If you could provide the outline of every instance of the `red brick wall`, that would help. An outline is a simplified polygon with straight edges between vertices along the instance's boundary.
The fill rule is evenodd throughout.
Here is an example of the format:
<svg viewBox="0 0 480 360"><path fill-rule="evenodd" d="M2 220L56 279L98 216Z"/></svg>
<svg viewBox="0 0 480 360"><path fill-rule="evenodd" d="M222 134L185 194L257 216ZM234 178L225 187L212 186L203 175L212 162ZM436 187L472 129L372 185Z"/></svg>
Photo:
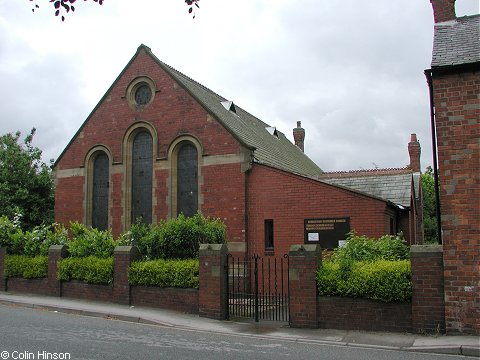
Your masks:
<svg viewBox="0 0 480 360"><path fill-rule="evenodd" d="M70 221L74 221L83 222L84 214L84 176L79 176L77 177L73 177L56 179L55 202L55 220L57 223L61 223L68 227Z"/></svg>
<svg viewBox="0 0 480 360"><path fill-rule="evenodd" d="M447 332L472 333L480 334L480 261L480 127L479 123L480 115L480 77L478 71L459 74L433 74L433 88L436 118L436 123L440 185L440 195L443 237L446 311L446 320Z"/></svg>
<svg viewBox="0 0 480 360"><path fill-rule="evenodd" d="M198 289L192 289L166 288L137 286L131 286L131 304L137 306L147 306L173 310L196 314L198 313Z"/></svg>
<svg viewBox="0 0 480 360"><path fill-rule="evenodd" d="M21 278L9 278L7 282L7 291L14 292L27 293L41 295L51 295L51 291L49 285L48 278L29 279Z"/></svg>
<svg viewBox="0 0 480 360"><path fill-rule="evenodd" d="M373 237L378 237L385 234L385 217L386 205L384 201L374 199L313 180L288 173L255 163L248 176L247 202L248 206L248 231L249 253L264 255L264 219L274 219L274 246L276 255L282 255L287 253L292 244L304 244L304 219L309 218L350 217L350 227L358 233Z"/></svg>
<svg viewBox="0 0 480 360"><path fill-rule="evenodd" d="M109 211L111 228L115 237L124 230L124 203L125 169L119 172L124 163L123 142L128 129L135 123L141 121L150 123L156 130L158 136L157 153L154 157L154 161L166 161L169 147L178 136L188 134L197 138L203 149L203 155L207 156L240 154L241 147L238 141L182 88L149 56L145 52L141 51L106 95L105 99L98 105L57 163L55 170L82 169L85 164L85 157L89 150L100 144L110 148L116 172L111 174L111 189L112 203ZM229 241L245 241L245 179L239 164L205 166L200 170L204 180L200 190L205 202L199 206L205 215L226 219ZM67 225L71 220L84 221L85 210L84 176L57 178L55 218L57 222ZM127 87L136 77L147 75L155 82L157 89L153 102L143 110L137 111L130 108L125 97ZM169 188L168 179L170 171L157 169L154 174L155 188L154 217L158 220L167 218L170 205L168 195Z"/></svg>
<svg viewBox="0 0 480 360"><path fill-rule="evenodd" d="M235 164L213 165L202 168L202 175L204 179L204 183L201 189L204 199L204 203L202 206L202 211L205 216L217 217L223 220L227 226L227 240L231 242L241 242L245 241L245 185L246 180L245 174L241 172L241 164Z"/></svg>
<svg viewBox="0 0 480 360"><path fill-rule="evenodd" d="M62 293L62 297L80 299L86 300L97 301L111 302L113 299L113 287L108 285L92 284L87 283L80 281L74 280L66 282L61 282Z"/></svg>
<svg viewBox="0 0 480 360"><path fill-rule="evenodd" d="M385 303L373 301L365 299L337 297L318 297L317 301L318 311L318 324L320 328L374 331L411 332L411 303Z"/></svg>

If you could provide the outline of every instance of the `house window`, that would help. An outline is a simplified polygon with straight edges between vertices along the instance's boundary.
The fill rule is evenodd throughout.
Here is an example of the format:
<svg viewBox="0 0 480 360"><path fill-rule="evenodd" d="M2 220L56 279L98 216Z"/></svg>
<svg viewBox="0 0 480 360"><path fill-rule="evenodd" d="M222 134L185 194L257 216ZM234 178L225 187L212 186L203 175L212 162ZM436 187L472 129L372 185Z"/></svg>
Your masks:
<svg viewBox="0 0 480 360"><path fill-rule="evenodd" d="M102 230L108 229L108 209L109 175L109 159L106 153L100 151L99 154L95 157L93 165L93 175L92 198L92 217L91 221L92 227Z"/></svg>
<svg viewBox="0 0 480 360"><path fill-rule="evenodd" d="M397 231L396 230L396 225L395 220L394 218L390 218L390 235L396 235Z"/></svg>
<svg viewBox="0 0 480 360"><path fill-rule="evenodd" d="M198 208L198 155L196 147L191 142L184 142L179 145L180 147L177 154L177 215L182 213L187 217L192 216L197 212Z"/></svg>
<svg viewBox="0 0 480 360"><path fill-rule="evenodd" d="M153 145L152 138L149 132L145 131L139 131L136 135L133 141L132 150L132 180L131 203L132 224L140 217L144 223L152 223L152 187L153 165Z"/></svg>
<svg viewBox="0 0 480 360"><path fill-rule="evenodd" d="M265 244L265 249L268 250L273 250L274 246L274 226L273 219L266 219L265 221L264 219L264 224Z"/></svg>

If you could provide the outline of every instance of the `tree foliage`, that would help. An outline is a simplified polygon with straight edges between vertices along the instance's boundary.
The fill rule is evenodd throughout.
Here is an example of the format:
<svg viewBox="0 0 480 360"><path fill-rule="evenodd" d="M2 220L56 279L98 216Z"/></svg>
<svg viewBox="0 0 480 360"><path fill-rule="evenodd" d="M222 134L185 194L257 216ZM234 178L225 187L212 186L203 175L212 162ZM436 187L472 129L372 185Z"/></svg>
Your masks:
<svg viewBox="0 0 480 360"><path fill-rule="evenodd" d="M53 6L54 10L55 16L60 16L61 20L65 22L65 15L71 12L75 12L76 8L76 0L49 0L50 4ZM195 18L194 5L196 8L200 8L198 4L199 0L185 0L185 2L189 8L188 13L193 15L193 18ZM30 0L28 1L33 2L32 11L33 12L40 7L37 3L37 0ZM105 0L93 0L96 4L102 5ZM88 0L82 0L85 2Z"/></svg>
<svg viewBox="0 0 480 360"><path fill-rule="evenodd" d="M9 133L0 137L0 204L1 214L13 219L17 213L22 214L22 229L32 229L36 226L43 224L52 224L54 215L54 186L51 174L51 169L41 161L41 150L33 146L32 142L35 132L34 127L23 143L19 143L21 132L15 134Z"/></svg>
<svg viewBox="0 0 480 360"><path fill-rule="evenodd" d="M423 211L424 233L424 243L438 243L438 237L437 224L436 211L435 188L435 184L433 175L433 171L432 167L428 166L426 172L422 173L421 177L423 200Z"/></svg>

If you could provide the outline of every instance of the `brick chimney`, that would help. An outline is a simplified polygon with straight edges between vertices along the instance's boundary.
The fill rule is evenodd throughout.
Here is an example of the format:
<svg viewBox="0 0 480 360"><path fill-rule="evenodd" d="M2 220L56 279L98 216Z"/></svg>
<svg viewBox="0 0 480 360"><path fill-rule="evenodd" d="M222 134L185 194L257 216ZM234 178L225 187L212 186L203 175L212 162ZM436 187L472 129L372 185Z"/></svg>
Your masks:
<svg viewBox="0 0 480 360"><path fill-rule="evenodd" d="M457 19L456 18L455 9L455 0L430 0L433 8L434 16L434 22L439 23Z"/></svg>
<svg viewBox="0 0 480 360"><path fill-rule="evenodd" d="M410 158L410 167L413 172L419 172L421 171L420 162L420 158L421 150L420 143L418 142L416 134L411 134L411 139L409 143L408 144L408 150Z"/></svg>
<svg viewBox="0 0 480 360"><path fill-rule="evenodd" d="M293 134L295 145L298 147L304 152L304 145L305 135L305 131L301 126L301 121L297 121L297 127L293 129Z"/></svg>

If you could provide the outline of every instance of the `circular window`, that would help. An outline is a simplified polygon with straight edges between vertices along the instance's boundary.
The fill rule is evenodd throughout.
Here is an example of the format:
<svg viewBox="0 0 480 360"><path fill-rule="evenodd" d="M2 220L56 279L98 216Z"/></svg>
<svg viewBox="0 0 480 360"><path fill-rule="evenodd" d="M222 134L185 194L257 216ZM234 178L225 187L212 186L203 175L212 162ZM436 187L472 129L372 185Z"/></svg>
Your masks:
<svg viewBox="0 0 480 360"><path fill-rule="evenodd" d="M155 83L149 77L143 76L132 81L127 88L126 94L126 98L131 108L135 110L140 110L140 111L146 107L152 102L155 95L156 89Z"/></svg>
<svg viewBox="0 0 480 360"><path fill-rule="evenodd" d="M142 84L136 89L135 94L135 101L138 105L142 106L148 104L151 98L152 94L151 88L146 84Z"/></svg>

